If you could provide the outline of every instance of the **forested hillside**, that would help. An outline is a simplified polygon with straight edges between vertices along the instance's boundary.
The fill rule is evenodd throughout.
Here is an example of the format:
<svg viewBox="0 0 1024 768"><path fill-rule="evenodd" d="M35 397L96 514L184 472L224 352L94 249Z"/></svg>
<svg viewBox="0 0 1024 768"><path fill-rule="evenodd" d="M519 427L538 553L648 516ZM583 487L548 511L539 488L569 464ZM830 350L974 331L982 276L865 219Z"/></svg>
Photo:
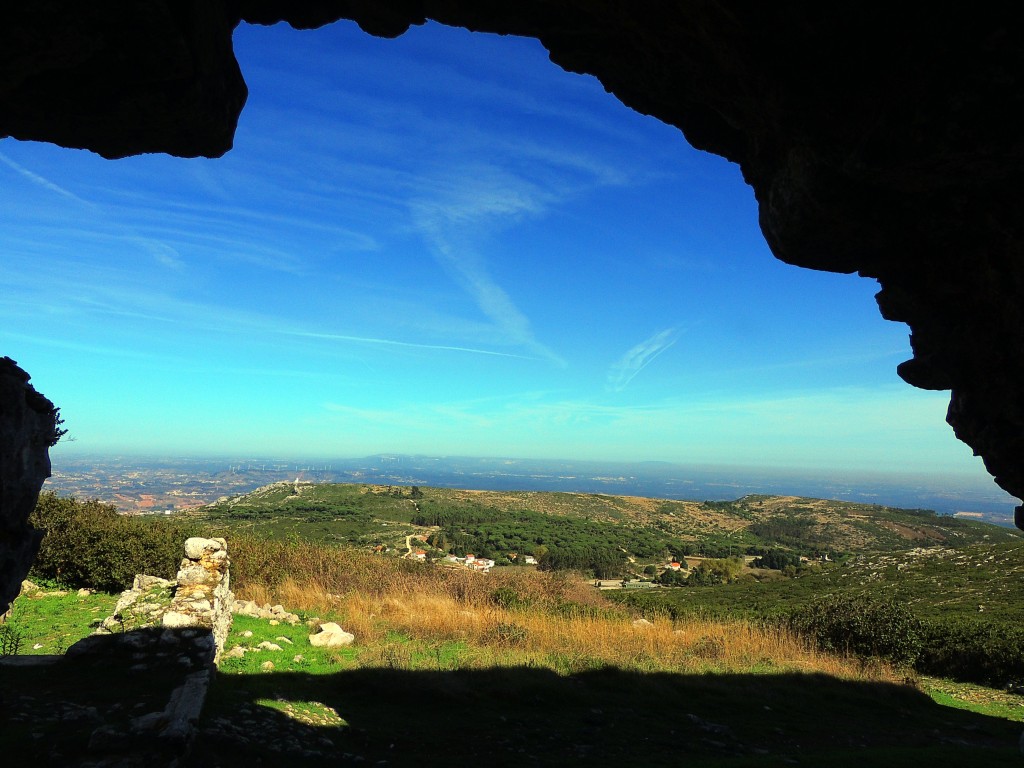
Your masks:
<svg viewBox="0 0 1024 768"><path fill-rule="evenodd" d="M541 492L498 492L418 487L341 484L275 483L243 496L221 500L198 513L210 520L237 529L406 552L407 537L416 537L429 556L473 554L494 559L500 565L522 564L524 554L536 557L540 568L582 570L600 578L641 571L644 566L695 556L718 558L734 555L837 559L855 552L900 551L916 547L958 548L972 544L1020 541L1016 531L930 512L807 498L754 495L729 502L682 501L589 494Z"/></svg>

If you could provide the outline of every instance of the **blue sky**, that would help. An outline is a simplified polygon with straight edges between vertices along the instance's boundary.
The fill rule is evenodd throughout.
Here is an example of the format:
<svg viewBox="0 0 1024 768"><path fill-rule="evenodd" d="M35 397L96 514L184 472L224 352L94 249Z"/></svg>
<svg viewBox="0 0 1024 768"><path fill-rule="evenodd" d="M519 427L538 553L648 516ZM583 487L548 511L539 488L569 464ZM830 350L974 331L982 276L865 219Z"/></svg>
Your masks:
<svg viewBox="0 0 1024 768"><path fill-rule="evenodd" d="M0 142L0 352L15 358L62 409L75 440L59 451L346 456L383 452L689 462L983 474L983 466L943 423L948 394L917 391L897 379L895 366L910 355L906 326L883 321L873 300L874 281L789 267L773 259L757 227L754 198L735 165L689 148L678 131L626 109L594 80L557 69L536 41L486 36L430 25L392 41L372 39L347 22L314 32L242 26L235 47L251 92L231 152L219 161L146 156L109 162L87 152L8 140Z"/></svg>

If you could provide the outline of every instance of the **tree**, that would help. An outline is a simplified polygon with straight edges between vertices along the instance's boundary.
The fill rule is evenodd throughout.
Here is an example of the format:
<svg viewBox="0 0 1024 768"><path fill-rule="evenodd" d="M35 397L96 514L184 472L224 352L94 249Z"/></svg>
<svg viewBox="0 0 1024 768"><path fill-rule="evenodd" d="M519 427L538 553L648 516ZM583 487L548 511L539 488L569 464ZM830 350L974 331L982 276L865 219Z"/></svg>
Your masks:
<svg viewBox="0 0 1024 768"><path fill-rule="evenodd" d="M667 569L657 578L657 582L665 586L684 586L687 582L687 575L682 570L678 571L671 569Z"/></svg>
<svg viewBox="0 0 1024 768"><path fill-rule="evenodd" d="M751 566L755 568L771 569L776 570L784 570L790 566L794 571L800 568L801 564L799 555L793 554L777 549L770 549L764 555L753 560Z"/></svg>

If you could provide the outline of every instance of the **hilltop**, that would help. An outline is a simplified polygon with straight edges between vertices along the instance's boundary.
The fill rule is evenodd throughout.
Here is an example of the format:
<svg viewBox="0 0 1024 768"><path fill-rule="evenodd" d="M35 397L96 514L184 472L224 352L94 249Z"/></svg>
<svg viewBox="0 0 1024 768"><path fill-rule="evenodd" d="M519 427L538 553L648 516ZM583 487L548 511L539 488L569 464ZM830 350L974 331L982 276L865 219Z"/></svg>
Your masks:
<svg viewBox="0 0 1024 768"><path fill-rule="evenodd" d="M777 547L801 556L893 551L937 547L957 549L971 545L1020 542L1019 532L981 522L937 514L928 510L789 496L747 495L733 501L681 501L632 496L542 491L493 491L407 486L276 482L240 496L226 497L195 512L215 523L274 536L293 535L313 540L403 551L411 535L441 551L473 551L501 557L513 553L570 548L621 552L631 563L660 562L665 556L755 554Z"/></svg>

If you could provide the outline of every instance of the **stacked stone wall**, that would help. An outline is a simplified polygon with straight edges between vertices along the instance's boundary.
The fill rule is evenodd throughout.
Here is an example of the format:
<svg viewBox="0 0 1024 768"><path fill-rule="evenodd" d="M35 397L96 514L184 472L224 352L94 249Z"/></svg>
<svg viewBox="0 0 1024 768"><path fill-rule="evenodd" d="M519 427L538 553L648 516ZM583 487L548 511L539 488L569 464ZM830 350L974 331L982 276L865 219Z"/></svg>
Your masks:
<svg viewBox="0 0 1024 768"><path fill-rule="evenodd" d="M170 656L177 656L183 665L193 669L212 667L218 662L231 626L234 598L230 588L229 562L225 539L195 538L185 541L185 552L175 581L142 574L136 576L132 588L122 593L111 616L106 617L94 635L69 648L69 654L102 652L113 644L131 645L139 655L140 666Z"/></svg>
<svg viewBox="0 0 1024 768"><path fill-rule="evenodd" d="M230 589L229 561L225 539L208 539L195 537L185 541L185 556L181 562L176 579L176 588L169 608L162 618L162 625L169 628L190 627L208 628L212 633L215 646L214 664L218 661L231 626L234 597Z"/></svg>

